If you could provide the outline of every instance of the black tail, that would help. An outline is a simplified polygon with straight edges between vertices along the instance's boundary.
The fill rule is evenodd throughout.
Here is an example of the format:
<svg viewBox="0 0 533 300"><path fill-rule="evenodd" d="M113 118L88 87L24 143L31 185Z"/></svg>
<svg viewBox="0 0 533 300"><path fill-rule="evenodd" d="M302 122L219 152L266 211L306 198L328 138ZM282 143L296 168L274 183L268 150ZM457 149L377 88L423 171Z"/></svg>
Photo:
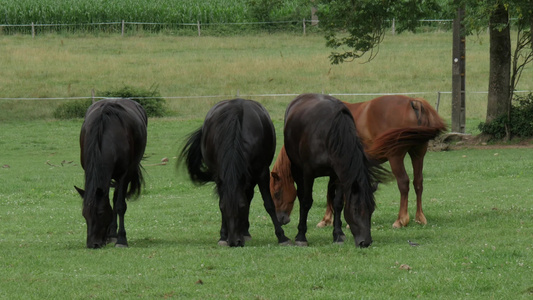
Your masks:
<svg viewBox="0 0 533 300"><path fill-rule="evenodd" d="M208 182L213 181L213 176L212 174L203 163L203 156L201 150L202 128L200 128L189 135L187 142L181 152L180 156L179 165L184 157L185 161L191 180L195 183L200 184L204 184Z"/></svg>

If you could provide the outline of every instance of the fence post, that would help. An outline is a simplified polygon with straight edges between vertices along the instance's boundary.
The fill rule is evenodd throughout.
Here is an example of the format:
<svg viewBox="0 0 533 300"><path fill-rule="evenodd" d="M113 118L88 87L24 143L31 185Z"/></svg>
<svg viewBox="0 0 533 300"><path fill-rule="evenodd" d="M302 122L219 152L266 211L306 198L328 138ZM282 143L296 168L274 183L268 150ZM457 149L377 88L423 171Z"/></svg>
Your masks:
<svg viewBox="0 0 533 300"><path fill-rule="evenodd" d="M124 36L125 28L125 23L123 19L122 21L122 27L121 32L122 38Z"/></svg>
<svg viewBox="0 0 533 300"><path fill-rule="evenodd" d="M395 35L396 30L395 27L395 18L393 18L392 21L392 35Z"/></svg>
<svg viewBox="0 0 533 300"><path fill-rule="evenodd" d="M32 28L32 38L35 38L35 28L34 23L33 21L31 26Z"/></svg>
<svg viewBox="0 0 533 300"><path fill-rule="evenodd" d="M303 20L303 34L305 37L306 33L306 30L305 17Z"/></svg>
<svg viewBox="0 0 533 300"><path fill-rule="evenodd" d="M92 103L95 103L95 91L93 88L91 91L91 95L92 99L91 97Z"/></svg>
<svg viewBox="0 0 533 300"><path fill-rule="evenodd" d="M200 22L198 19L197 24L198 32L198 36L201 36L201 29Z"/></svg>
<svg viewBox="0 0 533 300"><path fill-rule="evenodd" d="M436 106L436 110L438 113L440 102L441 92L439 92L441 91L437 92L437 97Z"/></svg>

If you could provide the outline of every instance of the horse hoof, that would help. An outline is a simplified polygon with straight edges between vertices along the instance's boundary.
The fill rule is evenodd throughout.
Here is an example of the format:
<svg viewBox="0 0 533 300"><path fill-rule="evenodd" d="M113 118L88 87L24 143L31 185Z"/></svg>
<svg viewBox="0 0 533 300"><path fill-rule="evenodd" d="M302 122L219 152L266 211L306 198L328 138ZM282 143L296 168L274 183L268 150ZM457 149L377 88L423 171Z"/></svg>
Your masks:
<svg viewBox="0 0 533 300"><path fill-rule="evenodd" d="M111 237L107 238L107 243L109 244L113 243L116 244L118 240L116 237Z"/></svg>
<svg viewBox="0 0 533 300"><path fill-rule="evenodd" d="M281 246L292 246L293 244L291 240L287 240L287 241L279 243L278 245Z"/></svg>
<svg viewBox="0 0 533 300"><path fill-rule="evenodd" d="M128 245L126 244L117 244L119 243L115 244L115 247L118 248L128 248Z"/></svg>
<svg viewBox="0 0 533 300"><path fill-rule="evenodd" d="M335 241L334 244L339 245L343 245L344 244L344 240L337 240L339 241Z"/></svg>
<svg viewBox="0 0 533 300"><path fill-rule="evenodd" d="M295 241L295 245L301 247L306 247L308 246L308 242L306 241Z"/></svg>
<svg viewBox="0 0 533 300"><path fill-rule="evenodd" d="M223 240L219 240L218 243L219 246L227 247L229 246L228 242Z"/></svg>
<svg viewBox="0 0 533 300"><path fill-rule="evenodd" d="M318 228L323 228L327 226L326 222L325 221L321 221L315 226Z"/></svg>
<svg viewBox="0 0 533 300"><path fill-rule="evenodd" d="M245 235L244 237L244 241L247 242L252 240L252 237L249 235Z"/></svg>
<svg viewBox="0 0 533 300"><path fill-rule="evenodd" d="M393 223L392 227L396 229L404 227L408 225L409 221L403 222L399 220L397 220Z"/></svg>

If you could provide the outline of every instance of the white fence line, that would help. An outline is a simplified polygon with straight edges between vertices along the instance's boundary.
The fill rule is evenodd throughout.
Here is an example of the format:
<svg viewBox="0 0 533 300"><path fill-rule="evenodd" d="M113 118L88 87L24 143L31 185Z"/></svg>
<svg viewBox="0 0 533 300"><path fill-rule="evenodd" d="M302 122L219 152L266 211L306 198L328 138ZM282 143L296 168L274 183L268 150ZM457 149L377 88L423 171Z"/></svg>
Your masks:
<svg viewBox="0 0 533 300"><path fill-rule="evenodd" d="M179 96L168 96L146 97L133 97L138 99L149 98L178 99L190 99L213 98L242 97L296 97L302 93L269 94L242 94L238 93L232 95L228 94L222 95L201 95ZM451 94L451 91L437 91L435 92L413 92L367 93L324 93L331 96L373 96L396 95L413 95L436 94L434 95L443 94ZM114 98L112 97L96 97L88 96L86 97L53 97L49 98L17 97L0 97L0 100L12 100L14 101L19 100L28 101L51 100L72 100L95 99L101 99ZM476 91L468 92L467 90L466 94L488 94L488 91ZM520 91L516 91L513 93L533 93L533 90L521 90Z"/></svg>

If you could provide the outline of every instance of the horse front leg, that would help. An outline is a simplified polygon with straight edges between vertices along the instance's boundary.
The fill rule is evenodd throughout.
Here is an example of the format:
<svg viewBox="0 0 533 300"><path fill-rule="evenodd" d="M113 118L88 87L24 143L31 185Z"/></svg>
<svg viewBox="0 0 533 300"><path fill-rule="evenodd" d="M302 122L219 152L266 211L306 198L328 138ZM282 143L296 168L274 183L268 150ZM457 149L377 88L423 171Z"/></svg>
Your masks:
<svg viewBox="0 0 533 300"><path fill-rule="evenodd" d="M125 214L127 210L126 197L128 182L127 180L121 179L117 184L115 188L114 195L114 205L113 209L114 215L114 223L116 224L118 218L118 226L117 239L115 247L128 247L125 226Z"/></svg>
<svg viewBox="0 0 533 300"><path fill-rule="evenodd" d="M270 216L272 221L275 228L275 234L278 240L278 244L283 245L290 245L291 242L289 238L286 237L280 221L278 219L276 214L275 207L270 191L269 186L269 180L270 180L268 168L262 172L258 182L259 189L263 199L264 207L267 212Z"/></svg>
<svg viewBox="0 0 533 300"><path fill-rule="evenodd" d="M223 246L229 246L228 241L228 232L226 224L226 220L221 210L222 222L221 220L220 238L218 242L218 245Z"/></svg>
<svg viewBox="0 0 533 300"><path fill-rule="evenodd" d="M117 227L118 229L117 220L117 211L115 208L117 205L118 192L116 192L116 188L115 187L115 191L113 194L113 204L112 221L108 229L107 238L107 242L108 244L112 243L116 244L118 239L117 236Z"/></svg>
<svg viewBox="0 0 533 300"><path fill-rule="evenodd" d="M343 244L346 237L342 230L342 224L341 215L344 204L344 196L342 190L338 181L331 177L328 186L328 197L331 197L333 199L334 217L333 223L334 227L333 232L333 242L339 244Z"/></svg>
<svg viewBox="0 0 533 300"><path fill-rule="evenodd" d="M310 178L303 178L300 176L296 176L300 178L297 182L297 193L300 205L300 214L299 218L298 231L297 235L295 239L295 244L298 246L308 246L308 242L306 238L308 213L313 204L312 191L314 179ZM293 176L295 173L293 170Z"/></svg>

